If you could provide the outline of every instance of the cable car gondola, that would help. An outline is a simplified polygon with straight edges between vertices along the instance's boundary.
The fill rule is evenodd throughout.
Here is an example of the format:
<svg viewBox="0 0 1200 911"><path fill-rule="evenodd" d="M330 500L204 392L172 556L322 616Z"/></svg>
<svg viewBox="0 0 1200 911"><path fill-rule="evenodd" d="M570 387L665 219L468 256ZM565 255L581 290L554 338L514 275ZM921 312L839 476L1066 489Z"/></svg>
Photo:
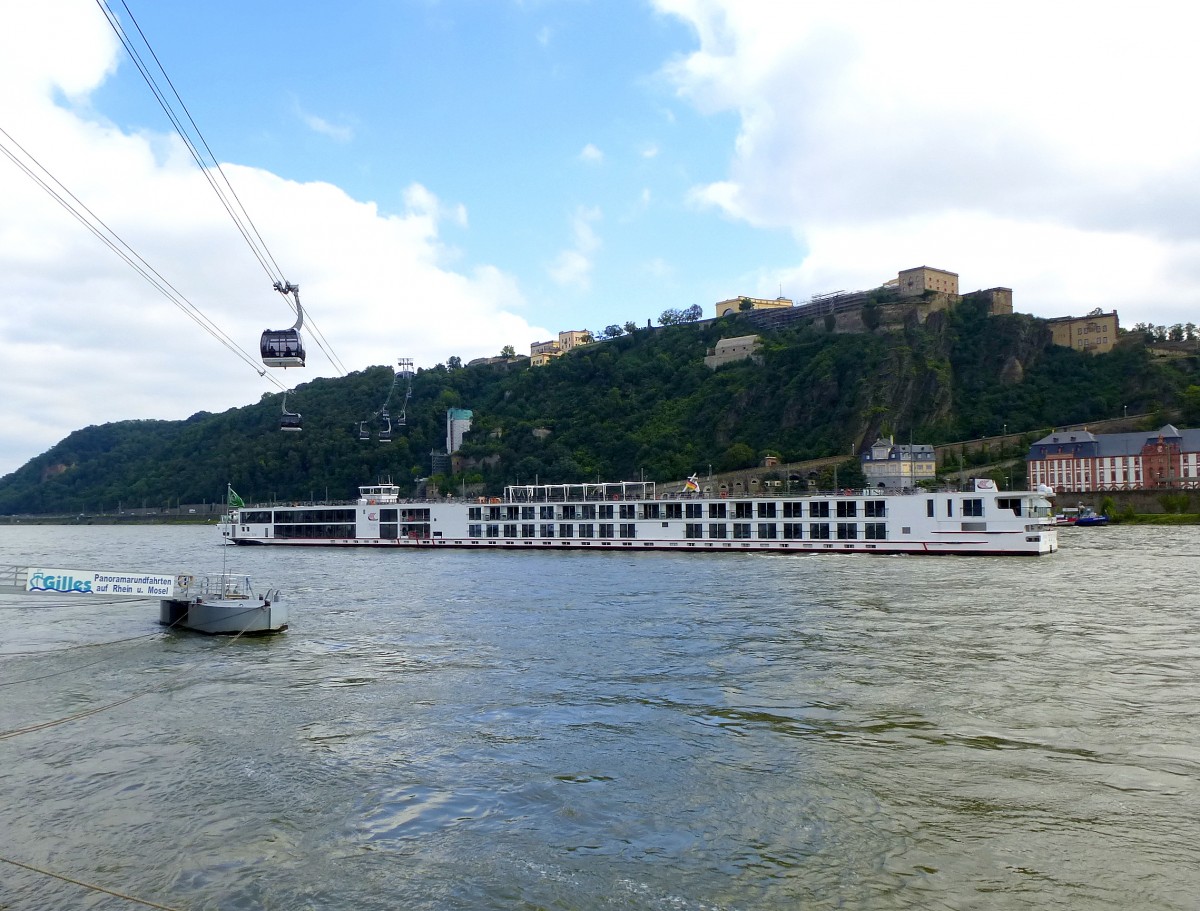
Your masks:
<svg viewBox="0 0 1200 911"><path fill-rule="evenodd" d="M299 432L302 430L302 416L298 413L292 413L287 410L287 399L288 391L285 391L283 396L282 413L280 421L280 431Z"/></svg>
<svg viewBox="0 0 1200 911"><path fill-rule="evenodd" d="M264 365L278 367L305 366L305 353L300 330L303 324L303 312L300 302L297 285L275 282L274 289L285 295L291 293L295 300L297 316L296 322L290 329L278 330L264 330L260 339L260 352Z"/></svg>
<svg viewBox="0 0 1200 911"><path fill-rule="evenodd" d="M370 418L359 423L359 440L367 442L370 438L369 424L372 419L378 418L380 423L378 437L379 443L390 443L393 438L393 427L405 427L407 405L412 395L412 380L414 373L412 359L404 358L399 361L400 370L394 373L393 381L383 404ZM403 384L405 388L404 400L397 415L392 416L388 408L396 389Z"/></svg>

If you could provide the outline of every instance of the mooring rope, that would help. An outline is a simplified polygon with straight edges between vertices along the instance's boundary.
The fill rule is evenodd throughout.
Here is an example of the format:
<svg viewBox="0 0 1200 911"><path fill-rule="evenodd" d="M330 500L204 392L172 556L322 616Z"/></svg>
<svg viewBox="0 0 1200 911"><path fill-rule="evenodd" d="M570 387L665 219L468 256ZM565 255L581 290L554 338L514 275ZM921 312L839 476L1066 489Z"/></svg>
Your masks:
<svg viewBox="0 0 1200 911"><path fill-rule="evenodd" d="M74 885L162 911L181 911L181 909L140 898L95 884L80 880L31 864L0 856L0 861L33 872L54 878Z"/></svg>

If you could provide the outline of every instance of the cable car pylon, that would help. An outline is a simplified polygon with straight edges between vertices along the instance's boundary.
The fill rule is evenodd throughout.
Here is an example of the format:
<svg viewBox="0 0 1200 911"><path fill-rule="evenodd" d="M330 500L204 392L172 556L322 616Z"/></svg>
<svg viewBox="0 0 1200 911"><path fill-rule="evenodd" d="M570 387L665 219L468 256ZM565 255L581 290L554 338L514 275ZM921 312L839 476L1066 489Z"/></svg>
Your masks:
<svg viewBox="0 0 1200 911"><path fill-rule="evenodd" d="M398 360L399 369L394 373L393 382L383 404L371 417L359 423L359 441L370 441L370 423L375 419L379 420L378 442L383 443L391 443L393 436L393 428L406 426L406 407L412 394L413 360L409 358L402 358ZM393 416L388 410L392 396L403 380L405 384L405 396L398 415Z"/></svg>

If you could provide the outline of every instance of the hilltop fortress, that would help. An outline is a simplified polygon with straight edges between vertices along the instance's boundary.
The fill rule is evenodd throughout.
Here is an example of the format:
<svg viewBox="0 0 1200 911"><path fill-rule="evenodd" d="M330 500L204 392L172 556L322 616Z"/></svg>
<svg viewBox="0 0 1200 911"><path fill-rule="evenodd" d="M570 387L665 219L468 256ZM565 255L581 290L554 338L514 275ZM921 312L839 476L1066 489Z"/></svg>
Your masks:
<svg viewBox="0 0 1200 911"><path fill-rule="evenodd" d="M1013 314L1013 290L1005 286L960 293L958 273L924 265L900 271L896 277L868 290L849 291L841 290L813 295L808 302L797 304L785 296L769 299L742 296L716 302L714 318L739 317L758 329L776 329L803 323L820 324L829 332L852 333L899 327L913 323L924 324L931 314L950 309L964 302L980 303L989 317ZM1105 313L1097 309L1082 317L1067 316L1048 319L1054 343L1094 354L1109 352L1117 341L1119 326L1118 312ZM531 344L531 366L542 366L573 349L622 331L614 325L606 334L595 335L585 330L562 331L557 339ZM757 336L746 334L724 340L708 352L705 361L711 367L757 355ZM659 322L665 325L698 320L702 312L698 305L686 311L667 311ZM631 323L625 324L625 332L636 331ZM673 313L670 324L665 318Z"/></svg>
<svg viewBox="0 0 1200 911"><path fill-rule="evenodd" d="M990 315L1013 313L1012 288L1000 287L960 294L958 273L927 266L901 270L896 277L873 289L857 291L837 291L814 295L808 302L797 305L785 297L770 300L742 297L719 302L714 306L717 318L733 313L755 312L755 321L763 325L779 326L802 320L823 320L831 331L854 332L869 331L880 326L902 324L911 318L922 324L931 313L951 308L963 300L982 300ZM770 312L774 318L764 319L757 314Z"/></svg>

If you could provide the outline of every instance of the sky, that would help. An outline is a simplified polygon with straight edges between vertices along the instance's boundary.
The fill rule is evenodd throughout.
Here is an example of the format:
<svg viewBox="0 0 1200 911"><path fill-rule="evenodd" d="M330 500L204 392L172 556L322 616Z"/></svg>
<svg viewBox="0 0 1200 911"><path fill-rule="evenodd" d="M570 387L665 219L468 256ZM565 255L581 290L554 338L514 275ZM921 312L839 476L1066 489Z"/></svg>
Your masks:
<svg viewBox="0 0 1200 911"><path fill-rule="evenodd" d="M295 318L132 62L96 0L0 0L0 149L49 175L165 280L226 340L209 333L88 231L7 156L0 157L0 477L84 426L131 419L178 419L252 403L314 379L411 358L419 368L527 348L562 331L653 320L662 312L744 295L805 301L815 294L874 287L919 264L958 272L961 290L1010 286L1016 311L1047 317L1117 309L1122 325L1200 322L1195 290L1200 269L1200 121L1192 107L1200 60L1193 48L1197 13L1184 4L890 2L846 4L744 0L237 0L184 4L105 0L130 35L141 31L284 278L298 285L306 313L307 367L255 369L259 333L291 326ZM287 404L303 412L302 389Z"/></svg>

